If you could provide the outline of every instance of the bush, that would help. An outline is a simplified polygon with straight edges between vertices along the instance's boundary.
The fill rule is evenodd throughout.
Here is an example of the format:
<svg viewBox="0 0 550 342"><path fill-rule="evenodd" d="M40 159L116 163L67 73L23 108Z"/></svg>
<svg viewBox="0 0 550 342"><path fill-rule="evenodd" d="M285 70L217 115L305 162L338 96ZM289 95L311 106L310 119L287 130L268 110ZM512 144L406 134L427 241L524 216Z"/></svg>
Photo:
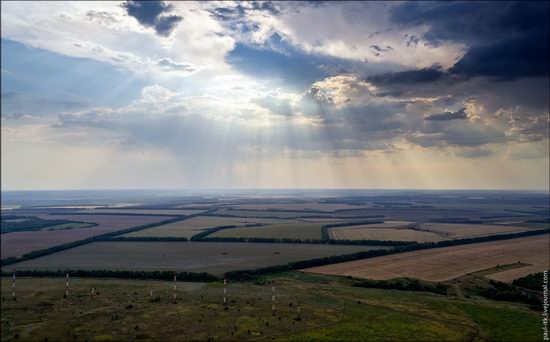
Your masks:
<svg viewBox="0 0 550 342"><path fill-rule="evenodd" d="M543 287L543 274L544 273L540 272L539 273L531 274L527 276L520 278L514 280L512 284L516 286L520 287L537 291L541 291Z"/></svg>

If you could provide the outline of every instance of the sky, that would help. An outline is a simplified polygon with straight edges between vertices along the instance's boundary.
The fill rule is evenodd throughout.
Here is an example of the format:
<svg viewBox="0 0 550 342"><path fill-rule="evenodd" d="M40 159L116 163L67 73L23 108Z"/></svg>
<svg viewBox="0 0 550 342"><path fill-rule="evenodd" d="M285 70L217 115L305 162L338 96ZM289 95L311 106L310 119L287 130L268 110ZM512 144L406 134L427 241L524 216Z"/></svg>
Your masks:
<svg viewBox="0 0 550 342"><path fill-rule="evenodd" d="M549 191L549 2L188 2L138 1L116 2L1 2L1 190L268 188L462 189L525 189Z"/></svg>

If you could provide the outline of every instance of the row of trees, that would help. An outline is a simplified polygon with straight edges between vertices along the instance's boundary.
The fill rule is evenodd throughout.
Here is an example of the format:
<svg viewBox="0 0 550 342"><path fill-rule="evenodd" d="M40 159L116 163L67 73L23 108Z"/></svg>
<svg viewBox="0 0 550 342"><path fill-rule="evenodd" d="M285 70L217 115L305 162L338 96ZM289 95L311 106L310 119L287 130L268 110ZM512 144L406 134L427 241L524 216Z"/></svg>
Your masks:
<svg viewBox="0 0 550 342"><path fill-rule="evenodd" d="M479 290L477 294L490 299L500 301L507 301L518 302L527 304L531 305L533 309L538 310L540 309L540 305L543 302L533 293L520 288L514 285L510 285L499 281L490 280L489 284L492 285Z"/></svg>
<svg viewBox="0 0 550 342"><path fill-rule="evenodd" d="M189 240L185 237L167 237L145 236L130 236L126 237L122 236L116 236L114 237L106 237L101 239L101 241L125 242L184 242Z"/></svg>
<svg viewBox="0 0 550 342"><path fill-rule="evenodd" d="M157 214L147 213L124 213L116 212L118 213L112 212L114 213L102 212L79 212L76 214L81 215L88 215L92 216L101 215L106 215L127 216L156 216L177 217L175 216L182 217L186 215L169 214L165 214L161 213ZM51 215L75 215L75 212L52 212Z"/></svg>
<svg viewBox="0 0 550 342"><path fill-rule="evenodd" d="M530 274L530 275L520 278L514 280L512 284L516 286L536 291L542 291L544 282L544 277L543 272L539 272L539 273Z"/></svg>
<svg viewBox="0 0 550 342"><path fill-rule="evenodd" d="M401 278L403 279L383 280L374 280L366 279L360 280L354 283L353 286L360 287L370 288L389 289L393 289L405 291L418 291L431 292L444 295L448 294L450 287L449 285L441 283L430 283L418 280L419 279Z"/></svg>
<svg viewBox="0 0 550 342"><path fill-rule="evenodd" d="M512 285L492 280L487 284L483 286L468 286L469 295L475 295L499 301L508 301L529 304L536 310L540 307L541 301L535 294L520 288L515 283ZM423 291L446 295L454 292L451 284L443 283L432 283L415 279L405 278L400 279L386 280L374 280L366 279L358 280L352 285L358 287L388 289L393 289L405 291ZM539 292L542 287L538 288Z"/></svg>
<svg viewBox="0 0 550 342"><path fill-rule="evenodd" d="M54 271L40 270L19 270L14 272L20 277L65 277L67 273L72 277L93 278L112 278L135 279L139 279L144 280L148 279L159 280L173 280L175 275L179 281L206 282L218 281L220 278L211 274L203 272L183 272L161 271L133 271L111 270L58 270ZM10 276L13 274L5 271L1 271L1 276L6 277Z"/></svg>
<svg viewBox="0 0 550 342"><path fill-rule="evenodd" d="M189 239L192 241L199 241L204 240L204 238L208 235L216 232L222 230L227 229L234 228L237 226L235 225L226 225L222 226L218 226L214 227L204 230L197 234L196 234Z"/></svg>
<svg viewBox="0 0 550 342"><path fill-rule="evenodd" d="M450 217L446 218L430 218L429 220L430 222L441 223L448 223L475 224L480 224L484 223L482 220L478 219L474 219L459 217L456 218Z"/></svg>
<svg viewBox="0 0 550 342"><path fill-rule="evenodd" d="M379 246L399 246L411 244L415 244L417 242L411 241L376 240L339 240L331 239L327 240L319 239L305 239L283 238L246 237L206 237L195 240L193 236L192 241L213 242L245 242L254 243L252 242L261 243L284 243L307 244L324 244L347 245L356 245Z"/></svg>
<svg viewBox="0 0 550 342"><path fill-rule="evenodd" d="M202 215L208 216L225 217L236 217L240 218L245 217L255 218L270 219L281 219L281 216L248 216L228 214L229 211L224 213L213 213L207 214L203 213ZM326 213L323 215L307 215L288 217L286 218L311 219L315 218L330 219L350 219L350 216L332 215L326 215ZM365 219L385 217L382 215L358 215L353 217L353 219ZM254 211L248 209L245 211ZM340 212L339 209L336 213ZM344 210L350 210L349 208ZM358 210L356 209L350 209L353 210Z"/></svg>

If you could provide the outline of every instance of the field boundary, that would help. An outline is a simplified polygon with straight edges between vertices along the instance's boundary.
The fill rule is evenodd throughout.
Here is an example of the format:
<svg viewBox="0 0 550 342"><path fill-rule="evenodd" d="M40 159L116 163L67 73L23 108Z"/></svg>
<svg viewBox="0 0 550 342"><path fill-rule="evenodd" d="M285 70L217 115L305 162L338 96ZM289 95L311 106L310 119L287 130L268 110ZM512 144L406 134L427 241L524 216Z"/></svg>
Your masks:
<svg viewBox="0 0 550 342"><path fill-rule="evenodd" d="M205 242L226 242L259 243L282 243L305 244L319 244L342 245L353 245L376 246L399 246L417 244L413 241L378 240L340 240L332 239L328 240L316 239L303 239L281 238L269 238L247 237L206 237L196 240L191 239L192 241Z"/></svg>
<svg viewBox="0 0 550 342"><path fill-rule="evenodd" d="M304 239L282 238L245 237L208 237L209 235L222 230L236 228L240 228L241 226L230 225L226 226L218 226L207 229L191 237L190 240L200 242L231 242L254 243L284 243L307 244L322 244L345 245L385 246L399 246L415 244L415 241L374 240L351 240L323 239ZM256 227L265 226L265 224L250 224L243 227ZM328 225L323 225L321 228L323 236L323 228ZM380 221L371 223L380 223ZM364 220L363 222L359 224L364 224ZM351 221L350 224L354 224Z"/></svg>
<svg viewBox="0 0 550 342"><path fill-rule="evenodd" d="M419 243L403 246L398 246L391 249L381 249L357 252L349 254L337 255L291 262L286 264L276 265L258 268L254 269L231 271L225 273L224 278L236 281L247 281L256 279L257 276L296 270L344 262L395 254L418 250L449 247L451 246L473 244L501 240L505 240L538 235L549 234L548 231L536 230L532 231L473 238L442 241L438 242L424 243ZM17 273L21 276L38 277L59 276L63 276L68 272L77 276L84 277L146 279L172 279L174 272L167 271L140 271L118 270L114 271L106 270L65 270L49 271L27 270L18 270ZM200 275L209 279L222 279L208 273L180 272L184 278L186 273L191 278ZM149 276L149 273L154 274L158 274L162 273L164 277L170 276L168 278L155 278L152 274L150 278L139 278ZM2 270L0 274L3 276L8 276L12 274ZM79 275L73 272L80 272ZM86 243L95 242L94 240ZM215 278L208 278L211 276Z"/></svg>
<svg viewBox="0 0 550 342"><path fill-rule="evenodd" d="M190 215L174 214L170 215L170 214L156 214L134 213L109 213L103 212L99 213L83 212L52 212L47 214L52 215L82 215L99 216L103 215L116 216L150 216L173 217L186 217ZM191 215L195 215L197 214L193 214Z"/></svg>
<svg viewBox="0 0 550 342"><path fill-rule="evenodd" d="M384 249L365 251L343 255L325 257L293 262L282 265L269 266L250 270L232 271L225 273L226 278L234 280L245 280L252 279L259 275L270 273L276 273L314 267L343 262L351 261L407 252L418 250L448 247L453 246L481 243L493 241L513 239L523 237L549 234L548 230L537 230L531 231L496 235L480 237L423 243L417 243L409 245L395 247L391 249Z"/></svg>
<svg viewBox="0 0 550 342"><path fill-rule="evenodd" d="M262 216L240 215L233 215L225 213L214 213L210 214L204 214L201 216L210 216L227 217L250 218L257 218L274 219L283 220L310 219L316 218L325 219L344 219L351 220L358 219L381 218L386 217L383 215L371 215L351 216L353 217L348 216L326 215L310 215L291 217L267 216ZM330 214L333 212L326 212L326 214ZM259 212L263 211L257 210Z"/></svg>
<svg viewBox="0 0 550 342"><path fill-rule="evenodd" d="M20 257L9 257L0 261L0 266L5 266L24 261L33 259L61 251L98 241L100 241L105 238L113 237L141 230L155 227L167 224L186 220L196 216L200 216L200 214L194 214L186 216L180 216L170 219L148 224L138 226L98 235L84 239L50 247L45 249L34 251L24 254Z"/></svg>

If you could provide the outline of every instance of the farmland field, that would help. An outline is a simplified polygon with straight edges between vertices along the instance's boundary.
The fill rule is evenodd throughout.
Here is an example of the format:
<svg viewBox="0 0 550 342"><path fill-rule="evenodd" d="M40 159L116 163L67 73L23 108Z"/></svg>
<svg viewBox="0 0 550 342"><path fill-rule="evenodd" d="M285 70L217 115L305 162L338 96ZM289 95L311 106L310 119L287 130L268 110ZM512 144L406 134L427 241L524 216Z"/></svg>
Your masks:
<svg viewBox="0 0 550 342"><path fill-rule="evenodd" d="M49 231L45 230L29 232L18 232L2 234L1 243L1 258L19 256L32 251L39 250L70 242L84 239L90 237L120 230L150 223L158 222L169 219L171 217L159 216L132 216L110 215L58 215L38 214L35 216L45 219L55 219L70 220L84 222L93 222L99 225L84 229L57 230Z"/></svg>
<svg viewBox="0 0 550 342"><path fill-rule="evenodd" d="M222 306L223 288L222 283L177 283L177 304L172 303L172 282L152 281L71 278L70 296L63 300L64 278L19 278L17 282L17 301L7 300L2 303L1 334L2 340L122 340L269 340L302 341L306 340L385 341L416 341L420 340L453 341L493 340L530 341L540 340L540 313L529 309L524 304L500 303L483 299L472 299L442 296L429 293L351 287L352 281L326 276L293 273L264 277L265 284L233 283L228 284L229 303L227 311ZM11 279L1 278L1 298L11 297ZM277 298L275 315L271 311L271 279L277 283ZM93 299L90 295L90 287L96 288L97 294ZM152 300L149 294L152 289L154 296Z"/></svg>
<svg viewBox="0 0 550 342"><path fill-rule="evenodd" d="M218 231L212 234L209 234L208 237L233 237L276 238L305 239L321 239L321 228L324 223L283 223L279 224L273 224L265 226L253 227L243 227L227 229Z"/></svg>
<svg viewBox="0 0 550 342"><path fill-rule="evenodd" d="M31 220L31 218L18 218L14 219L9 219L3 221L5 222L16 223L25 222Z"/></svg>
<svg viewBox="0 0 550 342"><path fill-rule="evenodd" d="M361 225L357 225L349 226L349 228L359 228L357 229L366 228L403 228L408 226L408 225L412 223L408 221L385 221L381 223L376 223Z"/></svg>
<svg viewBox="0 0 550 342"><path fill-rule="evenodd" d="M317 244L244 243L210 242L96 242L31 260L25 261L8 266L8 269L45 269L54 270L67 268L72 269L152 270L161 270L203 272L218 274L234 270L250 269L273 265L285 264L289 262L335 255L339 255L380 248L375 246L352 246Z"/></svg>
<svg viewBox="0 0 550 342"><path fill-rule="evenodd" d="M436 234L431 232L418 231L404 228L395 229L397 228L369 228L369 224L362 226L354 226L330 228L329 231L331 238L339 240L382 240L405 241L430 242L436 242L446 239Z"/></svg>
<svg viewBox="0 0 550 342"><path fill-rule="evenodd" d="M443 223L424 223L420 225L422 230L433 232L449 238L461 238L492 235L498 234L511 233L532 230L531 228L519 226L500 225L478 224L465 224Z"/></svg>
<svg viewBox="0 0 550 342"><path fill-rule="evenodd" d="M184 216L196 214L204 212L204 210L197 210L175 209L94 209L92 210L85 210L75 212L77 213L91 213L114 214L135 214L158 215L184 215Z"/></svg>
<svg viewBox="0 0 550 342"><path fill-rule="evenodd" d="M350 209L356 209L367 208L363 205L353 205L338 203L321 203L311 202L309 203L303 203L297 204L293 203L285 204L269 204L247 205L238 205L233 207L244 210L292 210L290 211L301 210L305 211L309 210L320 211L333 212L337 210Z"/></svg>
<svg viewBox="0 0 550 342"><path fill-rule="evenodd" d="M257 223L264 224L283 222L287 222L290 220L286 220L259 218L248 218L226 217L204 216L197 216L186 220L168 224L152 228L134 232L122 235L126 237L142 237L146 236L163 237L184 237L189 238L205 229L217 226L231 225L240 226Z"/></svg>
<svg viewBox="0 0 550 342"><path fill-rule="evenodd" d="M220 209L215 214L235 216L242 217L259 217L282 218L298 218L304 216L314 216L325 217L329 218L336 214L332 213L312 213L297 211L266 211L244 210L234 210Z"/></svg>
<svg viewBox="0 0 550 342"><path fill-rule="evenodd" d="M521 277L530 273L543 271L549 267L549 244L548 235L537 236L514 239L449 247L415 251L318 267L306 269L305 272L340 275L350 275L356 277L374 279L389 279L407 277L421 279L429 281L443 281L455 278L465 274L493 267L499 264L511 264L519 261L533 265L528 267L514 269L513 277Z"/></svg>
<svg viewBox="0 0 550 342"><path fill-rule="evenodd" d="M531 274L540 272L544 270L548 270L548 265L545 267L538 264L532 264L532 265L516 268L500 272L497 272L486 275L487 278L507 283L511 283L514 280Z"/></svg>
<svg viewBox="0 0 550 342"><path fill-rule="evenodd" d="M302 218L296 219L297 221L306 222L315 222L332 223L336 223L345 221L347 219L331 218L311 218L307 217L309 218Z"/></svg>
<svg viewBox="0 0 550 342"><path fill-rule="evenodd" d="M50 231L59 230L80 229L86 228L95 226L93 225L95 224L87 223L64 223L66 224L61 224L44 228L42 230Z"/></svg>

